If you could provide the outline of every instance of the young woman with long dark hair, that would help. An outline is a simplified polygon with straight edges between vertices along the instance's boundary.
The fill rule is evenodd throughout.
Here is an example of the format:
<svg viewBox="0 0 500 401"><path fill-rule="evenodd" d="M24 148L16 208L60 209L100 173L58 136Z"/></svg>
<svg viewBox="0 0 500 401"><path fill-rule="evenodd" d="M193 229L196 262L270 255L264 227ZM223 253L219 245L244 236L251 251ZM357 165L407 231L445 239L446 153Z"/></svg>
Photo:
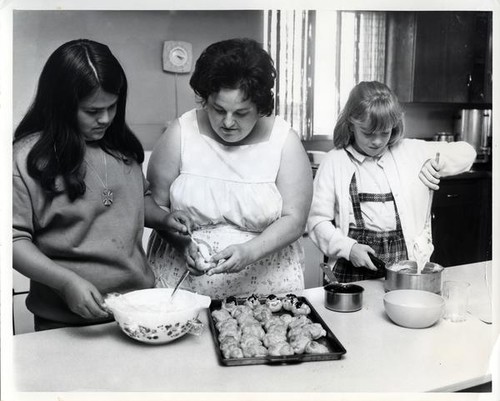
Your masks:
<svg viewBox="0 0 500 401"><path fill-rule="evenodd" d="M103 306L103 295L110 292L125 292L154 286L154 275L146 259L142 244L143 224L159 230L186 232L186 219L179 213L169 214L159 207L150 196L147 182L144 178L141 167L145 155L142 146L125 122L127 80L121 65L106 45L94 41L82 39L67 42L54 51L43 68L34 101L15 131L13 157L13 264L15 269L31 279L30 290L26 303L29 310L35 315L35 330L75 325L83 325L107 321L111 318Z"/></svg>

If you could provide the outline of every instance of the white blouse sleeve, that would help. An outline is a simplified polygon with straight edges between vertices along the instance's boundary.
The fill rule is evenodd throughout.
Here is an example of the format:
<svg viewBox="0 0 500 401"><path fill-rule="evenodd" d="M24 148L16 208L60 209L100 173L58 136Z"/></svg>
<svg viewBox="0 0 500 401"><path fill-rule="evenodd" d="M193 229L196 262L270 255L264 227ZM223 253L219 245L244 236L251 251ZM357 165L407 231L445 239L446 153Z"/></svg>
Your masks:
<svg viewBox="0 0 500 401"><path fill-rule="evenodd" d="M357 242L349 237L334 223L338 224L338 217L334 211L340 207L336 203L336 194L340 189L335 187L333 157L333 153L329 153L323 160L314 180L314 191L312 203L307 225L309 235L312 241L325 255L337 259L342 257L348 260L352 246ZM348 213L348 209L340 212ZM346 201L348 201L348 195L346 194Z"/></svg>

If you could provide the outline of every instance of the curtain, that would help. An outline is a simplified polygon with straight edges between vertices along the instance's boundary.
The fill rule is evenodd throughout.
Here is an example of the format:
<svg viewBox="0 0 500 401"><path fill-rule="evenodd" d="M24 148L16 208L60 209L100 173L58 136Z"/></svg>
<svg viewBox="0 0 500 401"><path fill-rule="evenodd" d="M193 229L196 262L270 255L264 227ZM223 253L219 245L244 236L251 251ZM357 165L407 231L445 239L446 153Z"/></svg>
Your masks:
<svg viewBox="0 0 500 401"><path fill-rule="evenodd" d="M333 134L333 126L339 112L344 105L350 91L359 81L370 80L384 81L385 63L385 54L386 16L385 12L350 11L334 11L336 18L331 15L324 19L318 15L323 11L291 10L267 10L266 27L264 32L266 48L275 62L277 73L275 93L276 100L275 111L289 122L303 140L313 139L314 135ZM315 78L315 65L326 64L327 60L332 61L331 76L325 78L324 74ZM329 36L320 35L319 30L325 31L323 24L329 24L330 32L333 25L336 33ZM321 105L314 109L314 89L321 93ZM317 30L322 42L331 40L331 46L320 46L315 43ZM317 126L322 132L315 132L314 119L323 122ZM324 120L332 127L325 128Z"/></svg>
<svg viewBox="0 0 500 401"><path fill-rule="evenodd" d="M289 122L302 139L311 139L313 131L312 119L313 107L312 99L313 95L312 75L313 69L314 50L313 41L314 12L301 10L273 10L268 12L267 19L267 48L275 63L277 74L275 97L275 111Z"/></svg>
<svg viewBox="0 0 500 401"><path fill-rule="evenodd" d="M386 31L386 16L385 12L358 12L359 22L359 55L360 53L358 68L358 82L365 81L371 81L376 80L382 82L384 81L385 65Z"/></svg>
<svg viewBox="0 0 500 401"><path fill-rule="evenodd" d="M386 12L361 12L345 11L340 13L340 39L339 74L337 78L340 99L338 113L344 105L352 88L358 83L362 81L371 81L376 80L384 83L385 63L386 33Z"/></svg>

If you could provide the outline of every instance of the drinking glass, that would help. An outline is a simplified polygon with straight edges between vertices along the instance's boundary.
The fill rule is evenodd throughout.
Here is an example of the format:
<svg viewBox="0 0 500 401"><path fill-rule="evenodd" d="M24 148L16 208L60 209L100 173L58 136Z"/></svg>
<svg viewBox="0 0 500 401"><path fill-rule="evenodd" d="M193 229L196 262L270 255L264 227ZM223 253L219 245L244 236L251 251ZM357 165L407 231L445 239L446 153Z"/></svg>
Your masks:
<svg viewBox="0 0 500 401"><path fill-rule="evenodd" d="M470 283L463 281L445 281L443 284L443 292L442 294L445 300L445 310L443 318L451 322L462 322L467 320L467 308L469 293Z"/></svg>

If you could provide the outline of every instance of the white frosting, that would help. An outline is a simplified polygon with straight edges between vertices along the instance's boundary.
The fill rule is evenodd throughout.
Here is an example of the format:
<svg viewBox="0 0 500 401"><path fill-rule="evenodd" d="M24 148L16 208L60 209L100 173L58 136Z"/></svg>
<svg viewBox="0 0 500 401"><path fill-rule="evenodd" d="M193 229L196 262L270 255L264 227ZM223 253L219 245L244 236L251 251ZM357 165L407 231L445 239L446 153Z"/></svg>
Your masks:
<svg viewBox="0 0 500 401"><path fill-rule="evenodd" d="M428 224L427 227L420 235L415 238L413 249L413 255L414 259L417 263L417 269L420 274L426 263L430 261L430 258L434 250L434 247L432 243L432 234L430 230L430 226Z"/></svg>
<svg viewBox="0 0 500 401"><path fill-rule="evenodd" d="M397 272L412 274L427 274L437 272L443 269L440 265L426 262L423 269L419 269L412 265L402 261L401 263L397 263L393 265L387 267L387 269L392 271Z"/></svg>

